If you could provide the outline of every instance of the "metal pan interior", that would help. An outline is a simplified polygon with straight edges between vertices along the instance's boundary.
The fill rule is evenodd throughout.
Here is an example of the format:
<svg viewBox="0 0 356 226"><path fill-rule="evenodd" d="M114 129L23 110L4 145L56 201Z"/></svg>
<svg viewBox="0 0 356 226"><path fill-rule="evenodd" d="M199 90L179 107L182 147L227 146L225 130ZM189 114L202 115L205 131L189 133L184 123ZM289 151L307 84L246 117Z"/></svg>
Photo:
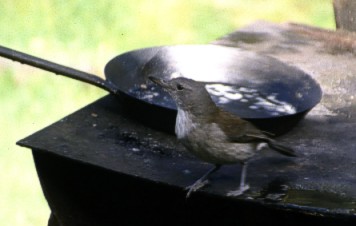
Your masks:
<svg viewBox="0 0 356 226"><path fill-rule="evenodd" d="M299 69L285 64L273 58L240 49L213 45L181 45L177 46L166 46L149 48L128 52L118 56L110 61L104 70L108 80L116 84L121 92L139 101L145 102L152 106L156 106L172 110L176 109L175 103L170 96L159 87L152 83L148 82L147 77L152 76L169 79L179 76L183 76L206 83L206 88L217 105L245 119L258 119L288 116L308 111L320 101L322 93L320 87L313 78Z"/></svg>

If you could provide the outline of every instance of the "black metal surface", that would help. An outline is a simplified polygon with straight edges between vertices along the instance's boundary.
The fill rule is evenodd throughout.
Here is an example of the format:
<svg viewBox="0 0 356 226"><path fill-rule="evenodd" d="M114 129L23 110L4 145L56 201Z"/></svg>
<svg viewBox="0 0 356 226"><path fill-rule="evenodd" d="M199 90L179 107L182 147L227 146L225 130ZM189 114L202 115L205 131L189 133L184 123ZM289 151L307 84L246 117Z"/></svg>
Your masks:
<svg viewBox="0 0 356 226"><path fill-rule="evenodd" d="M333 226L352 225L352 219L337 217L322 217L318 215L308 215L301 209L296 211L287 208L279 209L271 205L240 200L227 199L207 194L194 195L189 199L185 199L185 192L172 186L118 173L78 162L38 150L33 150L34 158L43 189L52 211L51 225L66 226L82 226L153 225L168 225L172 226L193 225L249 225L253 226L270 224L288 226L312 225Z"/></svg>
<svg viewBox="0 0 356 226"><path fill-rule="evenodd" d="M114 96L108 96L19 142L23 146L32 148L45 193L52 209L58 218L76 223L66 225L75 225L79 220L97 222L127 222L143 220L167 223L170 218L172 225L181 223L177 216L183 216L182 220L192 222L223 222L227 225L241 222L247 225L264 222L279 224L297 225L303 222L313 222L320 225L347 225L356 220L356 180L354 159L355 155L351 144L343 142L353 134L345 134L338 130L326 130L332 124L336 126L341 122L333 121L322 125L317 119L307 118L285 137L281 141L295 147L301 157L294 160L273 154L265 154L264 158L257 159L251 163L248 174L248 179L251 189L246 195L238 198L226 198L226 192L235 189L239 183L239 165L227 166L214 175L211 186L193 194L191 198L186 201L184 188L195 180L210 167L187 154L182 146L176 141L175 137L152 129L132 120L126 115ZM212 220L213 213L222 218ZM332 151L335 147L339 147L337 152ZM127 207L127 212L120 209ZM133 210L136 217L132 218Z"/></svg>
<svg viewBox="0 0 356 226"><path fill-rule="evenodd" d="M175 118L176 106L171 97L158 86L147 83L147 77L151 75L162 78L169 79L173 76L184 76L206 83L215 103L230 112L250 121L263 130L277 135L287 132L311 109L320 101L322 93L319 85L307 74L270 57L239 49L213 45L180 45L178 46L169 46L155 47L131 51L120 55L111 60L105 68L106 80L94 75L83 72L4 47L0 46L0 55L13 60L91 84L108 91L113 94L118 94L119 99L127 106L127 111L131 111L132 115L144 123L167 132L173 133ZM136 115L138 109L149 112L146 116ZM152 122L158 119L165 121L158 125Z"/></svg>

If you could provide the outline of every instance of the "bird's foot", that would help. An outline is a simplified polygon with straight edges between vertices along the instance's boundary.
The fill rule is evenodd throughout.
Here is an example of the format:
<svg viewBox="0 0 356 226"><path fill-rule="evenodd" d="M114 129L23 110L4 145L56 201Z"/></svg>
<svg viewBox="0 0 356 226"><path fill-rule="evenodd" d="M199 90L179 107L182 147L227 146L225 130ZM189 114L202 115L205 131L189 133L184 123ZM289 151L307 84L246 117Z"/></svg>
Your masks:
<svg viewBox="0 0 356 226"><path fill-rule="evenodd" d="M198 180L193 184L191 185L186 187L186 188L184 189L188 191L186 197L186 199L187 197L188 199L191 194L191 193L196 191L200 189L209 184L209 180Z"/></svg>
<svg viewBox="0 0 356 226"><path fill-rule="evenodd" d="M237 190L231 191L227 193L227 196L236 196L234 197L242 195L245 191L249 190L250 186L249 188L249 184L248 186L247 184L242 186Z"/></svg>

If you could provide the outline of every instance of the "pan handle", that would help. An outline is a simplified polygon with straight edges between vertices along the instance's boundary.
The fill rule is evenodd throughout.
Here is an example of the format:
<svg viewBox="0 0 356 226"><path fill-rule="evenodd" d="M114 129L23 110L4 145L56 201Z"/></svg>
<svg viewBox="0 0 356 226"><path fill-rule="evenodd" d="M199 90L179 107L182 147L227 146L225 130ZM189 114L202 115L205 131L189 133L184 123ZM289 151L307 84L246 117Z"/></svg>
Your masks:
<svg viewBox="0 0 356 226"><path fill-rule="evenodd" d="M70 78L88 83L103 89L113 94L117 94L118 90L117 86L111 82L103 79L98 76L81 71L68 67L52 62L24 53L11 49L6 47L0 46L0 56L25 64L33 66L59 75L63 75Z"/></svg>

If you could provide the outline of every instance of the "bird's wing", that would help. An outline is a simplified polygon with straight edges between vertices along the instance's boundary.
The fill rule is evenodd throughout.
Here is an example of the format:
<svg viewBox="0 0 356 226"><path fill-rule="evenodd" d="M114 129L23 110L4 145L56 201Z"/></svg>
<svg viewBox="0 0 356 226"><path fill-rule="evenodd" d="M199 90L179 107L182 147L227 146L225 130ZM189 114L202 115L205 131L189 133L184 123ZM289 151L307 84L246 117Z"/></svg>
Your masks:
<svg viewBox="0 0 356 226"><path fill-rule="evenodd" d="M266 136L264 133L249 122L239 118L227 112L221 111L219 116L221 120L219 120L220 129L224 132L229 142L244 143L250 143L257 142L255 143L263 142L267 143L270 148L284 155L295 157L296 155L293 149L280 144L276 142L272 139Z"/></svg>
<svg viewBox="0 0 356 226"><path fill-rule="evenodd" d="M223 111L219 111L217 117L219 121L218 125L220 125L220 129L223 131L227 138L230 142L242 143L253 142L260 142L268 138L265 134L249 122L245 120L241 119L236 116L231 114L231 113Z"/></svg>

